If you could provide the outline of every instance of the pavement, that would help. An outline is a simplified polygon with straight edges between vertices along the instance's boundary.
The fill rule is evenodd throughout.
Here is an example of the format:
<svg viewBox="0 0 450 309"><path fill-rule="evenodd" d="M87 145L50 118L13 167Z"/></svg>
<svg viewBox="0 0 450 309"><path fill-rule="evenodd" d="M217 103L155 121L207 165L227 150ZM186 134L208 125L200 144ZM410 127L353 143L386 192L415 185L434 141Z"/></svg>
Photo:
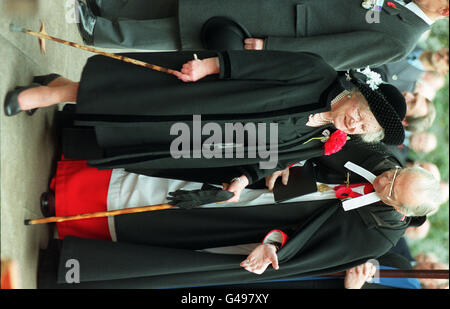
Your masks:
<svg viewBox="0 0 450 309"><path fill-rule="evenodd" d="M6 117L2 109L0 118L1 188L1 259L12 259L17 263L20 275L20 287L27 289L36 289L36 274L39 249L46 248L50 233L48 225L24 225L24 219L43 217L40 211L39 201L41 193L47 191L57 158L57 144L55 136L54 118L57 106L38 110L33 116L21 113L13 117ZM42 55L37 38L26 34L8 31L10 23L38 32L42 20L49 35L82 44L82 40L78 33L73 5L73 0L0 0L0 98L4 98L7 92L17 87L31 84L33 76L57 73L75 81L79 80L85 61L92 53L53 42L46 42L46 54Z"/></svg>

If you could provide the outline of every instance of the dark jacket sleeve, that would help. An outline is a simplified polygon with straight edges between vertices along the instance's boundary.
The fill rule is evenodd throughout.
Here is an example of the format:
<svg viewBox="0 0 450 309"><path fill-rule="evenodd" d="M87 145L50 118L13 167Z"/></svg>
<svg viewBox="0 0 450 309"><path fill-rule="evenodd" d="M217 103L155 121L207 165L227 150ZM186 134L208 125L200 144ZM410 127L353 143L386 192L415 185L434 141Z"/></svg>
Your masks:
<svg viewBox="0 0 450 309"><path fill-rule="evenodd" d="M270 50L297 51L308 52L321 55L325 61L337 70L344 70L360 68L368 66L379 66L386 63L398 61L405 57L410 51L404 44L380 32L366 31L357 31L353 32L345 33L292 38L293 37L269 37L265 38L265 49ZM360 50L350 56L345 50L349 48ZM352 42L352 46L347 46L348 42Z"/></svg>
<svg viewBox="0 0 450 309"><path fill-rule="evenodd" d="M329 65L318 55L305 52L262 51L229 51L218 53L220 66L220 78L225 79L250 80L268 80L284 82L295 82L300 81L304 83L321 79L329 75L333 81L337 74L333 68Z"/></svg>
<svg viewBox="0 0 450 309"><path fill-rule="evenodd" d="M333 205L334 200L329 200L330 205L323 204L324 209L318 209L316 214L310 216L310 220L300 225L296 231L292 232L287 231L290 240L286 244L278 253L280 268L295 263L296 267L305 271L304 276L327 274L345 270L364 263L370 259L374 259L387 253L393 245L391 238L399 238L404 229L392 230L376 226L376 222L371 219L370 213L381 206L364 206L362 211L368 213L367 220L360 216L358 211L350 211L346 212L338 205Z"/></svg>
<svg viewBox="0 0 450 309"><path fill-rule="evenodd" d="M260 164L255 164L242 166L238 167L237 170L247 177L249 181L249 185L254 183L268 176L277 171L282 170L286 168L291 164L297 162L294 160L290 161L278 161L278 162L275 168L271 169L261 169L259 165Z"/></svg>

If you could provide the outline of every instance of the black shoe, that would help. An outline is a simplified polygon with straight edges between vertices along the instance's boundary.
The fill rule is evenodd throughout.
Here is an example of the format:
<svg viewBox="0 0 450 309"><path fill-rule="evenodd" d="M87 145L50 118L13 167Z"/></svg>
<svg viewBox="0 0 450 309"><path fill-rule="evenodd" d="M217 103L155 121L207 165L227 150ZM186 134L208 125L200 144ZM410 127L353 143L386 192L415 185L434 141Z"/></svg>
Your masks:
<svg viewBox="0 0 450 309"><path fill-rule="evenodd" d="M4 112L6 116L13 116L21 112L22 110L19 105L18 101L18 97L21 92L32 88L38 87L41 85L34 83L32 85L24 87L17 87L13 90L8 92L5 98L4 105ZM37 109L33 109L31 110L27 110L26 112L29 116L33 115L36 110Z"/></svg>
<svg viewBox="0 0 450 309"><path fill-rule="evenodd" d="M96 17L86 4L80 1L77 1L77 9L79 16L78 29L84 43L88 45L92 45L94 41L94 37L93 34L96 22Z"/></svg>
<svg viewBox="0 0 450 309"><path fill-rule="evenodd" d="M54 80L62 76L55 74L54 73L49 75L37 76L33 77L33 83L36 83L45 86L52 82Z"/></svg>
<svg viewBox="0 0 450 309"><path fill-rule="evenodd" d="M49 191L41 194L40 203L41 212L44 217L51 217L55 216L55 196L53 191Z"/></svg>

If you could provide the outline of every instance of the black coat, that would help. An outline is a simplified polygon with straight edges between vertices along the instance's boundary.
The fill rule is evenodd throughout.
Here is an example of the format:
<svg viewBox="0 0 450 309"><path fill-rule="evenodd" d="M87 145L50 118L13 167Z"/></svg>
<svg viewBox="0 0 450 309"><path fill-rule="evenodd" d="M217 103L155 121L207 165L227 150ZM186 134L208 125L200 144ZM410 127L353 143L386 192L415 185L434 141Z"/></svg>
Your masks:
<svg viewBox="0 0 450 309"><path fill-rule="evenodd" d="M144 37L148 33L141 29L154 27L154 19L163 19L172 15L177 25L169 23L168 28L177 27L178 33L169 32L167 40L172 42L176 47L179 43L182 50L196 50L204 48L201 41L201 30L206 21L215 16L229 17L246 28L252 37L265 39L265 50L273 50L310 52L320 55L329 64L337 70L345 70L379 65L400 60L410 53L424 32L430 29L429 25L417 15L400 4L395 8L388 7L388 0L384 4L377 23L366 19L366 15L374 12L365 9L361 6L362 0L180 0L104 0L99 3L101 17L112 21L98 22L96 26L94 42L113 42L147 50L158 50L159 46L158 42Z"/></svg>
<svg viewBox="0 0 450 309"><path fill-rule="evenodd" d="M302 144L312 137L322 136L324 129L335 130L331 125L318 128L305 127L309 114L330 110L330 100L338 93L337 72L316 55L305 53L262 51L231 51L227 52L197 52L200 59L219 56L221 70L220 75L210 76L195 83L183 83L173 76L99 56L91 57L85 66L80 83L74 126L66 131L64 153L67 158L88 159L90 165L101 169L124 168L134 173L154 175L163 170L197 169L197 174L204 174L205 168L214 177L222 175L219 183L244 174L253 182L291 163L323 155L323 145L318 139ZM278 166L273 169L260 169L258 163L269 159L253 158L193 158L191 149L191 158L174 159L169 150L175 136L169 134L172 125L180 121L188 125L192 136L192 115L201 115L202 123L211 122L218 123L223 130L225 123L262 123L268 126L275 121L278 125ZM157 53L128 54L128 56L173 69L180 69L182 64L192 59L193 52ZM95 152L95 157L89 157L89 152ZM265 144L268 150L269 133ZM93 141L92 145L88 143L90 137ZM90 145L79 146L79 142Z"/></svg>
<svg viewBox="0 0 450 309"><path fill-rule="evenodd" d="M289 203L251 207L229 207L212 209L170 210L118 216L114 217L118 243L69 237L62 241L63 245L59 255L58 286L52 281L42 282L42 286L77 288L104 287L111 288L158 288L238 284L325 274L344 270L385 254L395 245L411 222L411 218L401 221L402 215L389 206L379 203L346 212L342 209L340 200L332 200ZM197 249L260 242L269 231L276 228L285 231L289 237L287 244L278 252L280 267L276 272L270 267L261 275L250 274L238 265L246 256L198 252ZM343 182L347 174L339 169L349 159L377 174L396 165L395 159L358 148L348 148L335 158L321 158L322 164L318 166L318 179L322 179L335 166L340 167L332 173L329 183L338 179ZM79 284L65 286L66 261L70 259L77 259L83 268ZM361 180L351 175L351 182ZM322 165L326 170L320 172Z"/></svg>
<svg viewBox="0 0 450 309"><path fill-rule="evenodd" d="M337 70L345 70L379 65L400 60L408 55L416 45L421 35L431 27L413 12L401 5L396 8L389 7L386 1L380 14L379 22L368 22L365 15L371 12L361 7L362 0L226 0L179 0L178 17L181 45L184 50L196 49L201 47L200 35L203 24L210 18L214 16L224 16L229 17L239 23L249 31L252 37L265 38L265 49L270 50L296 51L309 52L320 55L328 63Z"/></svg>

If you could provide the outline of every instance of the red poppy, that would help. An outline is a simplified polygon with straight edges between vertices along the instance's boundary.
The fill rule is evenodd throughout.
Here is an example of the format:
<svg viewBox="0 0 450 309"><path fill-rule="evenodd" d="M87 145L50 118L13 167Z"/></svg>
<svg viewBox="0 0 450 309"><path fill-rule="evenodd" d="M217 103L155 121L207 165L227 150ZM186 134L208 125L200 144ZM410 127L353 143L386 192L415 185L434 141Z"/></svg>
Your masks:
<svg viewBox="0 0 450 309"><path fill-rule="evenodd" d="M374 191L373 185L369 183L360 183L356 184L350 184L348 185L344 184L334 187L335 195L336 197L340 199L351 198L355 198L361 196L362 196L362 194L355 192L354 192L352 188L363 186L365 186L364 187L363 191L365 195Z"/></svg>
<svg viewBox="0 0 450 309"><path fill-rule="evenodd" d="M387 6L388 6L395 9L397 8L396 4L392 2L387 2Z"/></svg>
<svg viewBox="0 0 450 309"><path fill-rule="evenodd" d="M344 131L338 130L331 134L331 135L328 140L325 144L324 146L325 150L325 155L330 155L340 151L345 144L347 140L347 135Z"/></svg>

